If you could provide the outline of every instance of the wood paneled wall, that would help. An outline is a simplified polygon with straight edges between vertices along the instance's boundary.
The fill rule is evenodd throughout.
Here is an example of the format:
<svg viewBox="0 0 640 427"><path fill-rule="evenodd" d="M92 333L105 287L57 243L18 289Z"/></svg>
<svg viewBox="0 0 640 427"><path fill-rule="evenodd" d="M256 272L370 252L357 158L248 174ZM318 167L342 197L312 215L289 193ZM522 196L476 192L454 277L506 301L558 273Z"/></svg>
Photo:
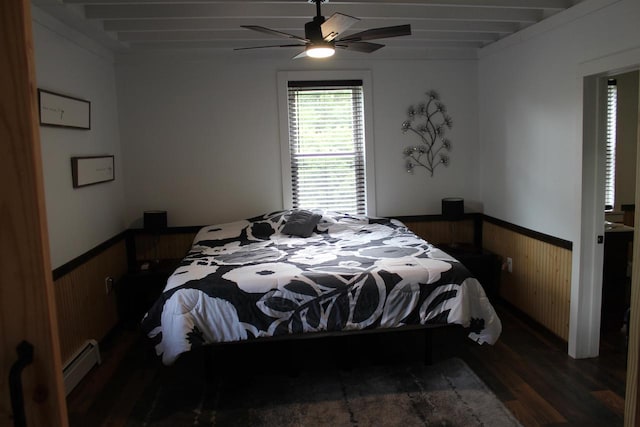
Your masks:
<svg viewBox="0 0 640 427"><path fill-rule="evenodd" d="M453 242L460 243L474 243L474 219L467 219L460 221L453 222L437 220L407 220L399 218L410 230L420 237L432 244L448 244Z"/></svg>
<svg viewBox="0 0 640 427"><path fill-rule="evenodd" d="M57 309L62 361L66 363L71 356L89 339L95 339L100 341L118 322L115 290L107 294L105 282L106 277L113 277L116 282L127 272L127 251L125 239L123 238L117 242L89 259L54 281L55 295Z"/></svg>
<svg viewBox="0 0 640 427"><path fill-rule="evenodd" d="M136 233L134 237L135 241L135 257L136 261L142 261L158 259L180 259L184 257L190 248L197 232L185 232L183 233L173 233L156 235L145 233Z"/></svg>
<svg viewBox="0 0 640 427"><path fill-rule="evenodd" d="M179 259L184 257L191 245L197 231L187 230L156 235L131 230L135 253L128 255L125 239L119 241L66 274L54 281L58 312L62 359L64 363L87 339L101 339L118 322L115 292L106 295L104 277L111 276L117 281L126 273L128 256L137 261L156 259ZM509 257L513 258L513 273L502 272L499 295L563 339L568 340L571 269L571 251L484 220L482 224L482 246L504 258ZM414 218L404 218L403 222L415 233L431 243L473 243L477 239L475 219L470 218L455 222Z"/></svg>
<svg viewBox="0 0 640 427"><path fill-rule="evenodd" d="M500 286L500 296L563 339L568 341L569 326L571 275L572 251L525 235L499 225L483 221L483 248L500 255L505 262L507 257L512 258L512 273L502 270Z"/></svg>
<svg viewBox="0 0 640 427"><path fill-rule="evenodd" d="M118 322L117 302L115 288L107 295L105 279L112 276L115 285L127 272L129 256L134 255L136 261L155 259L176 259L184 257L190 247L196 232L172 233L156 236L149 234L132 232L135 245L135 254L129 254L125 235L103 250L88 254L88 259L76 264L66 272L54 280L55 300L57 308L62 363L66 363L73 354L89 339L102 340L105 336Z"/></svg>

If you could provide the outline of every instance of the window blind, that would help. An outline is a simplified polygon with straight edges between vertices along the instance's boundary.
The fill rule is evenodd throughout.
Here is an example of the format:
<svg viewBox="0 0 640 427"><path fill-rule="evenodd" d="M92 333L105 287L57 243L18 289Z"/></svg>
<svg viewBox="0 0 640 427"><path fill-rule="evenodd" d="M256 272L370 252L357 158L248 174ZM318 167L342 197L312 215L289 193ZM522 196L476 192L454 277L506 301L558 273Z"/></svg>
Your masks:
<svg viewBox="0 0 640 427"><path fill-rule="evenodd" d="M301 209L319 208L347 213L366 214L365 158L364 153L364 106L362 81L336 81L324 82L290 81L288 85L289 140L293 207Z"/></svg>
<svg viewBox="0 0 640 427"><path fill-rule="evenodd" d="M609 80L608 84L607 99L607 112L606 135L606 162L605 185L605 209L610 210L614 208L615 204L615 175L616 153L616 136L617 114L617 85L615 80Z"/></svg>

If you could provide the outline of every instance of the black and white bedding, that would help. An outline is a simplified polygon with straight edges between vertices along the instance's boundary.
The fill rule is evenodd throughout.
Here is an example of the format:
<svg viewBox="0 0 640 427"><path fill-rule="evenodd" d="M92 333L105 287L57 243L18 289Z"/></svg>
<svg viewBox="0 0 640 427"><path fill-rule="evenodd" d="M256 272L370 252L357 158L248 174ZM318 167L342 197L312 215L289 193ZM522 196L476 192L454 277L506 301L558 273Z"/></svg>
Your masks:
<svg viewBox="0 0 640 427"><path fill-rule="evenodd" d="M415 235L398 220L313 211L317 224L308 238L281 233L293 212L281 211L245 220L201 228L195 238L192 248L168 281L163 293L142 321L142 328L152 340L164 364L172 364L181 353L206 344L294 334L399 327L409 325L431 326L457 324L470 328L469 337L479 343L495 343L501 332L501 323L478 281L456 260Z"/></svg>

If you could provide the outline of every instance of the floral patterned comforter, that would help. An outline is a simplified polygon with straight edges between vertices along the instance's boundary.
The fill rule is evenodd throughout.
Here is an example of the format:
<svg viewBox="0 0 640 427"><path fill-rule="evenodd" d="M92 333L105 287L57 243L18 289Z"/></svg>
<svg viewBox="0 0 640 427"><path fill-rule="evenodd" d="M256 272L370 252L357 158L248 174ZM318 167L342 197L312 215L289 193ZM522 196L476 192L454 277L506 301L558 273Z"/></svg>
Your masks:
<svg viewBox="0 0 640 427"><path fill-rule="evenodd" d="M180 354L205 344L291 334L398 327L408 325L443 325L455 323L470 328L469 337L479 343L495 343L501 332L501 323L478 281L456 260L415 235L397 220L321 212L322 218L311 237L303 238L285 235L280 232L289 212L281 211L245 220L202 228L195 238L192 248L168 281L163 293L142 321L142 328L154 342L157 353L165 364L172 364Z"/></svg>

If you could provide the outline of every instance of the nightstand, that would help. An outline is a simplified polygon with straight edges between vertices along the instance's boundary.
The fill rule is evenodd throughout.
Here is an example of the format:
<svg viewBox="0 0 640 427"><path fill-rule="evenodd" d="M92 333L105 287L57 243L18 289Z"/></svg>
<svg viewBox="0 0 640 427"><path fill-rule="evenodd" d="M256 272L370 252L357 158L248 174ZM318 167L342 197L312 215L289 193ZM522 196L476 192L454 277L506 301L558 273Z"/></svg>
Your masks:
<svg viewBox="0 0 640 427"><path fill-rule="evenodd" d="M438 247L461 262L481 284L491 302L495 302L499 297L499 288L501 272L501 261L499 256L487 250L468 244L460 244L456 245L438 245Z"/></svg>
<svg viewBox="0 0 640 427"><path fill-rule="evenodd" d="M168 278L173 273L180 263L181 259L167 259L155 261L145 261L137 263L134 270L129 272L117 285L116 289L117 295L119 319L125 326L133 326L138 325L144 315L160 295L166 284Z"/></svg>

